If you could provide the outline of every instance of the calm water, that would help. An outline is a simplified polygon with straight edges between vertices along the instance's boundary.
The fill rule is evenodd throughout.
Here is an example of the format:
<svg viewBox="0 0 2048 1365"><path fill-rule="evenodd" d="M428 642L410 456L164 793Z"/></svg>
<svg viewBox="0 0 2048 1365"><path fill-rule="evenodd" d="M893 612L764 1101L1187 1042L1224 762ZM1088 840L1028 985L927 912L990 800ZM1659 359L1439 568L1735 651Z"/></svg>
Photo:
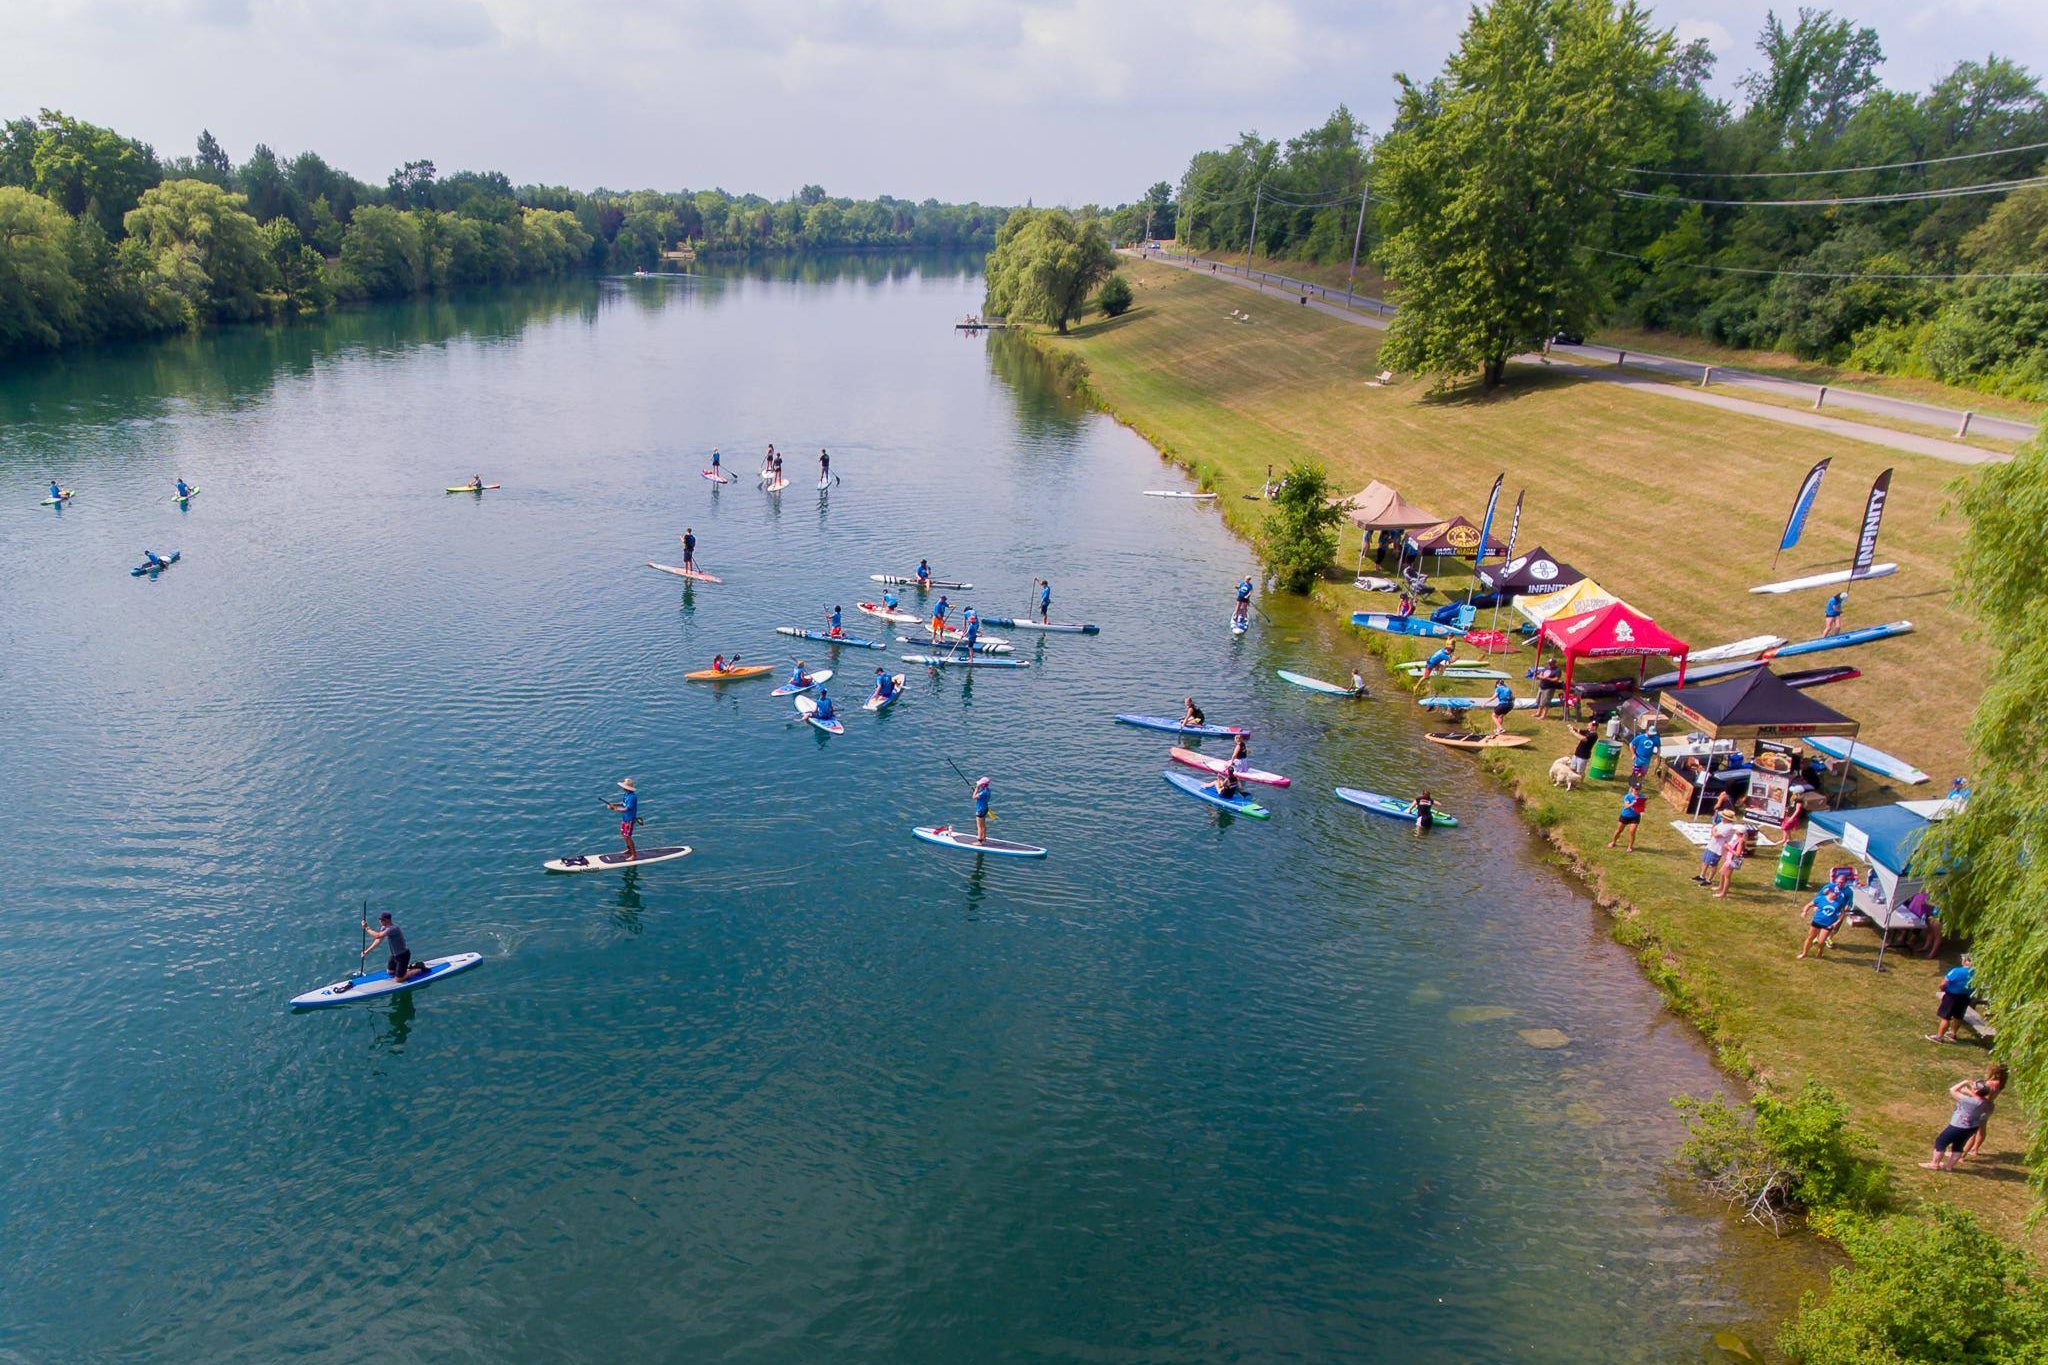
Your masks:
<svg viewBox="0 0 2048 1365"><path fill-rule="evenodd" d="M610 282L100 354L0 373L0 785L8 1039L0 1053L0 1350L24 1360L362 1359L795 1361L1666 1360L1761 1311L1736 1260L1754 1247L1669 1187L1670 1091L1713 1087L1710 1067L1467 763L1419 745L1411 708L1320 699L1272 678L1287 663L1334 673L1336 638L1281 607L1241 641L1227 633L1229 585L1249 559L1206 509L1138 496L1178 481L1134 435L1055 398L1027 354L949 328L980 301L971 266L861 261L722 280ZM1059 618L1101 621L1100 638L1019 636L1029 672L911 678L907 699L879 718L854 709L877 655L847 650L847 735L828 741L755 682L714 689L680 680L719 650L786 661L776 624L809 624L924 556L1005 615L1049 572ZM1107 724L1112 710L1170 710L1191 689L1214 717L1255 725L1257 762L1295 776L1267 824L1220 816L1160 781L1168 739ZM285 998L344 973L362 901L396 911L421 953L481 950L482 968L415 997L295 1018ZM1042 865L977 861L911 841L909 825L967 814L948 756L996 778L999 833L1053 846ZM637 775L651 842L691 842L696 856L636 874L546 878L543 858L614 846L603 798ZM1424 782L1466 827L1424 840L1330 799L1335 782L1406 792ZM745 475L770 439L795 457L780 499L698 477L713 444ZM724 585L687 591L643 562L677 560L686 523ZM156 582L127 575L145 545L186 557ZM439 492L477 470L506 488L481 499ZM62 514L34 503L51 474L80 493ZM168 498L179 473L203 490L184 514ZM844 483L812 489L820 445Z"/></svg>

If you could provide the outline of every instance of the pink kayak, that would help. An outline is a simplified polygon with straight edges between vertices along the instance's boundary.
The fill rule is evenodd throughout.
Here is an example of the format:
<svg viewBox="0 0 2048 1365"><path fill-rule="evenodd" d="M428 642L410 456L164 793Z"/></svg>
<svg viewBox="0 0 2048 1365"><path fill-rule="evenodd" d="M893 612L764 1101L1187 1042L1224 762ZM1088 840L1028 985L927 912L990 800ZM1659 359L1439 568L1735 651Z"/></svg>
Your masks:
<svg viewBox="0 0 2048 1365"><path fill-rule="evenodd" d="M1219 773L1229 765L1229 760L1206 756L1185 748L1175 747L1170 750L1170 758L1183 765L1213 773ZM1251 768L1243 768L1238 771L1238 778L1244 782L1280 787L1291 786L1291 778L1275 773Z"/></svg>

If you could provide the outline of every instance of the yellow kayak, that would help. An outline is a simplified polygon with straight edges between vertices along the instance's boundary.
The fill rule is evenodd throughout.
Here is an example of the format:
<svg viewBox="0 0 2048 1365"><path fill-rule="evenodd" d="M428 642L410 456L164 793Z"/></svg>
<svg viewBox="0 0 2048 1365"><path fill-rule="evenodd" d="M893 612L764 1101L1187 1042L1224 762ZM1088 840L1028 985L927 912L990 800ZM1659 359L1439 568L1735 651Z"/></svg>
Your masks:
<svg viewBox="0 0 2048 1365"><path fill-rule="evenodd" d="M687 680L720 682L738 680L761 676L776 671L773 665L745 665L729 668L723 671L712 669L706 669L689 672L684 675Z"/></svg>

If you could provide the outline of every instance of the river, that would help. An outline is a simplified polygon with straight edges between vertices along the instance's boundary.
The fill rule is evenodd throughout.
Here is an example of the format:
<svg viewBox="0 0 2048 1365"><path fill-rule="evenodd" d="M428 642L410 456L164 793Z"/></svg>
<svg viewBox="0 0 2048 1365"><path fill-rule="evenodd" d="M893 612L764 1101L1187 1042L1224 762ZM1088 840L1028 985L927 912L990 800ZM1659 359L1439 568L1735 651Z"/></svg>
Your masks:
<svg viewBox="0 0 2048 1365"><path fill-rule="evenodd" d="M1320 698L1277 681L1275 667L1340 668L1339 637L1277 599L1241 640L1228 633L1230 585L1252 562L1210 509L1141 493L1185 486L1134 434L1063 399L1019 343L952 329L980 300L974 262L859 258L651 280L606 280L90 352L0 370L0 772L7 1044L0 1052L0 1353L24 1360L935 1361L1668 1360L1784 1310L1757 1237L1693 1202L1665 1171L1678 1134L1667 1096L1720 1083L1708 1060L1464 756L1420 745L1412 706ZM909 675L908 696L880 717L857 710L878 653L844 650L839 738L801 726L764 683L684 683L718 651L786 664L793 642L771 632L853 604L925 556L989 614L1020 614L1034 576L1053 579L1056 618L1102 623L1096 638L1009 631L1030 670ZM1293 775L1265 823L1216 813L1162 782L1167 737L1109 724L1113 711L1171 711L1191 691L1215 719L1253 725L1257 763ZM284 1004L355 961L361 907L394 910L420 954L481 951L479 969L406 998L296 1016ZM998 834L1051 846L1044 863L979 860L912 841L909 826L969 814L951 760L995 779ZM614 847L617 822L597 804L635 776L651 843L689 842L693 857L624 874L546 877L542 859ZM1333 784L1434 794L1464 825L1426 838L1334 801ZM645 561L677 562L686 525L721 585L684 588ZM771 497L751 477L769 440L790 454L792 487ZM184 557L155 580L129 576L145 546ZM742 481L719 489L699 475L714 444ZM78 490L64 510L35 505L49 477ZM502 491L445 496L475 471ZM842 481L814 489L821 446Z"/></svg>

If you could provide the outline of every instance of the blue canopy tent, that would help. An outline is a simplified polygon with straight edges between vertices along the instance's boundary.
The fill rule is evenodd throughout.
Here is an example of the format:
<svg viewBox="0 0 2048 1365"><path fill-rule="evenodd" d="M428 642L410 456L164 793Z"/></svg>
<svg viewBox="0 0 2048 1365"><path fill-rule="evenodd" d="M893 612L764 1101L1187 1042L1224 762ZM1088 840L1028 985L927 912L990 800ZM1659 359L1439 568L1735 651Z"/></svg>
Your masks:
<svg viewBox="0 0 2048 1365"><path fill-rule="evenodd" d="M1877 876L1882 902L1861 885L1856 890L1856 909L1880 928L1881 940L1878 969L1882 970L1883 951L1896 917L1902 925L1917 925L1917 920L1897 914L1897 909L1922 888L1924 879L1907 874L1914 853L1933 821L1904 803L1874 807L1816 812L1810 817L1803 847L1809 851L1833 841L1869 864ZM1926 809L1930 803L1915 802L1910 805Z"/></svg>

